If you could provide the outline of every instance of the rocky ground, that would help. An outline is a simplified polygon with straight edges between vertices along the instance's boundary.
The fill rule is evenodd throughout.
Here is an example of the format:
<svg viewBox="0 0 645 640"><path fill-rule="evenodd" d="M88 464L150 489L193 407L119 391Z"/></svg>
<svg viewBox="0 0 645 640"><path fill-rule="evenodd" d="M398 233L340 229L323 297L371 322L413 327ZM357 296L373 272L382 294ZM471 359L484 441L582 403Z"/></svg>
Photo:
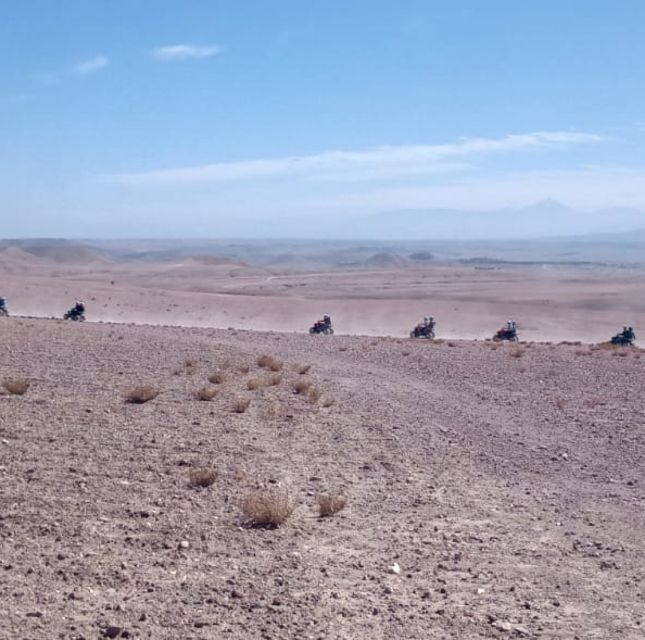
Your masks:
<svg viewBox="0 0 645 640"><path fill-rule="evenodd" d="M642 639L645 635L645 401L642 384L645 362L639 350L593 349L584 345L502 345L461 341L434 343L390 338L314 337L306 335L65 322L9 318L0 320L0 380L27 378L32 384L23 396L0 391L0 638L304 639L464 639L491 638ZM298 505L290 519L277 529L252 528L239 509L245 497L265 487L288 491ZM318 517L317 497L327 492L343 493L347 507L332 517ZM125 403L127 393L139 384L152 385L160 394L145 404ZM191 471L214 470L215 481L208 489L190 486ZM277 373L257 366L264 353L284 363ZM204 385L218 389L212 401L197 401L192 394ZM319 391L311 397L293 391L303 380ZM251 400L244 413L233 411L239 399ZM214 371L223 374L220 385L206 380Z"/></svg>

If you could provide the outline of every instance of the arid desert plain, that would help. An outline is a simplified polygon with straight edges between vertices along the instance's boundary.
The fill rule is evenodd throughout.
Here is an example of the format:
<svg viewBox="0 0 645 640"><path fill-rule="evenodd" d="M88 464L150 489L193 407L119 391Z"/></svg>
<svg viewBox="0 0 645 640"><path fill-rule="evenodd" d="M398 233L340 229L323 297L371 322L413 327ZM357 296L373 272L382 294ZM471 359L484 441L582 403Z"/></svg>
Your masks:
<svg viewBox="0 0 645 640"><path fill-rule="evenodd" d="M411 258L378 250L366 256L309 257L286 265L286 255L255 261L196 253L132 258L81 245L9 244L0 250L1 287L12 317L0 319L0 603L0 638L301 639L444 639L509 638L639 640L645 637L645 359L642 349L601 345L627 323L645 332L645 272L640 265L615 261L524 261ZM486 340L509 317L520 323L520 344L498 344ZM406 335L428 313L436 316L438 341L412 340ZM336 336L310 336L306 328L325 312L333 316ZM77 297L86 302L88 322L78 323L59 319ZM280 527L259 526L258 503L282 514ZM321 506L331 502L335 513L320 516Z"/></svg>

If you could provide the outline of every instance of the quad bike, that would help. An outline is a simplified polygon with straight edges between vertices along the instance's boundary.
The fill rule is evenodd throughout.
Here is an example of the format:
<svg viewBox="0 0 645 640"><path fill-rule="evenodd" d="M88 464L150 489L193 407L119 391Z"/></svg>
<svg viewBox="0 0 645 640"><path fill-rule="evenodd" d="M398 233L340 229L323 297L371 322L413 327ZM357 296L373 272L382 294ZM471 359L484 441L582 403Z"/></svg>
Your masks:
<svg viewBox="0 0 645 640"><path fill-rule="evenodd" d="M425 338L431 340L435 338L434 324L430 324L418 323L410 333L410 338Z"/></svg>
<svg viewBox="0 0 645 640"><path fill-rule="evenodd" d="M334 331L329 317L326 317L321 320L316 321L312 327L310 327L309 332L310 334L314 334L333 335Z"/></svg>
<svg viewBox="0 0 645 640"><path fill-rule="evenodd" d="M84 309L80 309L76 307L74 307L64 313L63 320L69 320L83 322L86 318L85 319Z"/></svg>
<svg viewBox="0 0 645 640"><path fill-rule="evenodd" d="M504 327L499 329L493 337L493 341L499 342L502 341L518 342L519 340L518 334L516 328L510 328Z"/></svg>
<svg viewBox="0 0 645 640"><path fill-rule="evenodd" d="M635 334L632 328L623 328L625 329L611 338L610 343L613 345L628 346L632 346L636 338Z"/></svg>

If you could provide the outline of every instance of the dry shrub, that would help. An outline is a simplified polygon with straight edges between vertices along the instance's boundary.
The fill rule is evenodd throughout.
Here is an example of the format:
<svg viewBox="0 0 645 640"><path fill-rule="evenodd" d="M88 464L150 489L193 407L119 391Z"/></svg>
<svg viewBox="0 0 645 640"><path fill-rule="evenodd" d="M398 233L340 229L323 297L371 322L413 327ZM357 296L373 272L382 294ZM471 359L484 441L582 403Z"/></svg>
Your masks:
<svg viewBox="0 0 645 640"><path fill-rule="evenodd" d="M563 410L565 407L567 403L568 402L564 399L561 398L557 399L556 398L555 405L556 405L558 409Z"/></svg>
<svg viewBox="0 0 645 640"><path fill-rule="evenodd" d="M629 354L629 352L622 350L614 353L620 357L627 357Z"/></svg>
<svg viewBox="0 0 645 640"><path fill-rule="evenodd" d="M270 386L277 386L281 384L282 380L282 376L278 374L273 374L268 378L267 385Z"/></svg>
<svg viewBox="0 0 645 640"><path fill-rule="evenodd" d="M259 367L268 369L268 370L276 372L282 370L283 366L283 362L271 356L263 355L258 358L257 363Z"/></svg>
<svg viewBox="0 0 645 640"><path fill-rule="evenodd" d="M256 378L252 378L247 381L246 386L248 390L256 390L262 387L263 385L262 381L260 379Z"/></svg>
<svg viewBox="0 0 645 640"><path fill-rule="evenodd" d="M213 384L221 384L225 382L226 381L226 377L224 373L218 371L212 374L208 377L209 382Z"/></svg>
<svg viewBox="0 0 645 640"><path fill-rule="evenodd" d="M29 388L31 384L29 380L25 379L5 379L2 384L2 385L6 391L13 395L24 395Z"/></svg>
<svg viewBox="0 0 645 640"><path fill-rule="evenodd" d="M322 397L322 392L318 388L311 386L307 393L307 398L310 403L314 404Z"/></svg>
<svg viewBox="0 0 645 640"><path fill-rule="evenodd" d="M184 367L187 368L192 368L196 366L196 362L192 359L186 359L184 362Z"/></svg>
<svg viewBox="0 0 645 640"><path fill-rule="evenodd" d="M520 358L524 356L524 349L520 348L515 348L510 351L510 356L516 358Z"/></svg>
<svg viewBox="0 0 645 640"><path fill-rule="evenodd" d="M245 412L248 408L250 404L250 399L244 398L239 398L234 401L233 407L233 412L241 414Z"/></svg>
<svg viewBox="0 0 645 640"><path fill-rule="evenodd" d="M588 349L576 349L574 353L575 353L576 356L585 356L592 355L592 351Z"/></svg>
<svg viewBox="0 0 645 640"><path fill-rule="evenodd" d="M327 397L323 399L322 404L323 407L328 408L334 405L336 400L332 397L328 396Z"/></svg>
<svg viewBox="0 0 645 640"><path fill-rule="evenodd" d="M445 340L443 339L435 339L430 342L435 345L441 345L445 343ZM454 343L449 343L449 346L456 346L456 344Z"/></svg>
<svg viewBox="0 0 645 640"><path fill-rule="evenodd" d="M154 399L158 396L160 392L150 385L141 385L130 390L126 395L125 403L142 404Z"/></svg>
<svg viewBox="0 0 645 640"><path fill-rule="evenodd" d="M297 368L299 374L302 375L306 374L311 369L311 365L302 365Z"/></svg>
<svg viewBox="0 0 645 640"><path fill-rule="evenodd" d="M250 369L251 368L247 365L242 365L241 367L240 365L239 371L244 374L245 374L249 373Z"/></svg>
<svg viewBox="0 0 645 640"><path fill-rule="evenodd" d="M217 393L217 389L213 388L203 387L194 392L195 399L202 401L210 401L215 397Z"/></svg>
<svg viewBox="0 0 645 640"><path fill-rule="evenodd" d="M247 520L249 525L256 527L276 528L285 523L292 514L295 509L296 504L294 499L286 489L275 489L271 490L256 490L246 496L242 502L241 507L242 512Z"/></svg>
<svg viewBox="0 0 645 640"><path fill-rule="evenodd" d="M306 394L312 386L310 382L304 381L299 381L294 384L293 389L296 394Z"/></svg>
<svg viewBox="0 0 645 640"><path fill-rule="evenodd" d="M215 481L217 477L217 473L211 469L192 469L189 473L189 486L206 488L211 486Z"/></svg>
<svg viewBox="0 0 645 640"><path fill-rule="evenodd" d="M447 341L447 346L450 347L456 347L458 346L457 343L453 342L454 341L449 341L448 343Z"/></svg>
<svg viewBox="0 0 645 640"><path fill-rule="evenodd" d="M322 494L318 496L319 517L330 517L342 510L346 505L346 498L339 494Z"/></svg>

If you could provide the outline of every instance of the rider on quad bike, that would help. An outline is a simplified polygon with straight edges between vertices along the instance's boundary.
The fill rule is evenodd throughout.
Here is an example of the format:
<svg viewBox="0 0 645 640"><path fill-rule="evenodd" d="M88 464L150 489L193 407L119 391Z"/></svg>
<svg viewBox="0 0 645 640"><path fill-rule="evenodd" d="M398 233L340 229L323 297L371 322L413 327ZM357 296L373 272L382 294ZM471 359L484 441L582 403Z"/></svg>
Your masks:
<svg viewBox="0 0 645 640"><path fill-rule="evenodd" d="M85 320L85 308L84 304L80 301L76 299L74 306L63 315L65 320L81 321L81 322Z"/></svg>
<svg viewBox="0 0 645 640"><path fill-rule="evenodd" d="M331 318L329 315L325 314L321 320L316 321L312 327L310 327L309 332L311 334L317 334L332 335L334 332L332 325Z"/></svg>
<svg viewBox="0 0 645 640"><path fill-rule="evenodd" d="M611 338L611 344L616 345L628 346L632 346L636 338L635 333L632 327L624 326L622 331Z"/></svg>
<svg viewBox="0 0 645 640"><path fill-rule="evenodd" d="M434 318L431 316L426 316L422 322L416 325L410 333L410 338L420 338L435 339L435 333L434 329L436 324Z"/></svg>
<svg viewBox="0 0 645 640"><path fill-rule="evenodd" d="M509 319L506 324L506 326L499 329L493 337L494 341L506 341L516 342L519 340L518 335L517 328L518 330L517 323L513 320Z"/></svg>
<svg viewBox="0 0 645 640"><path fill-rule="evenodd" d="M0 316L7 316L9 315L7 307L7 301L5 297L0 296Z"/></svg>

